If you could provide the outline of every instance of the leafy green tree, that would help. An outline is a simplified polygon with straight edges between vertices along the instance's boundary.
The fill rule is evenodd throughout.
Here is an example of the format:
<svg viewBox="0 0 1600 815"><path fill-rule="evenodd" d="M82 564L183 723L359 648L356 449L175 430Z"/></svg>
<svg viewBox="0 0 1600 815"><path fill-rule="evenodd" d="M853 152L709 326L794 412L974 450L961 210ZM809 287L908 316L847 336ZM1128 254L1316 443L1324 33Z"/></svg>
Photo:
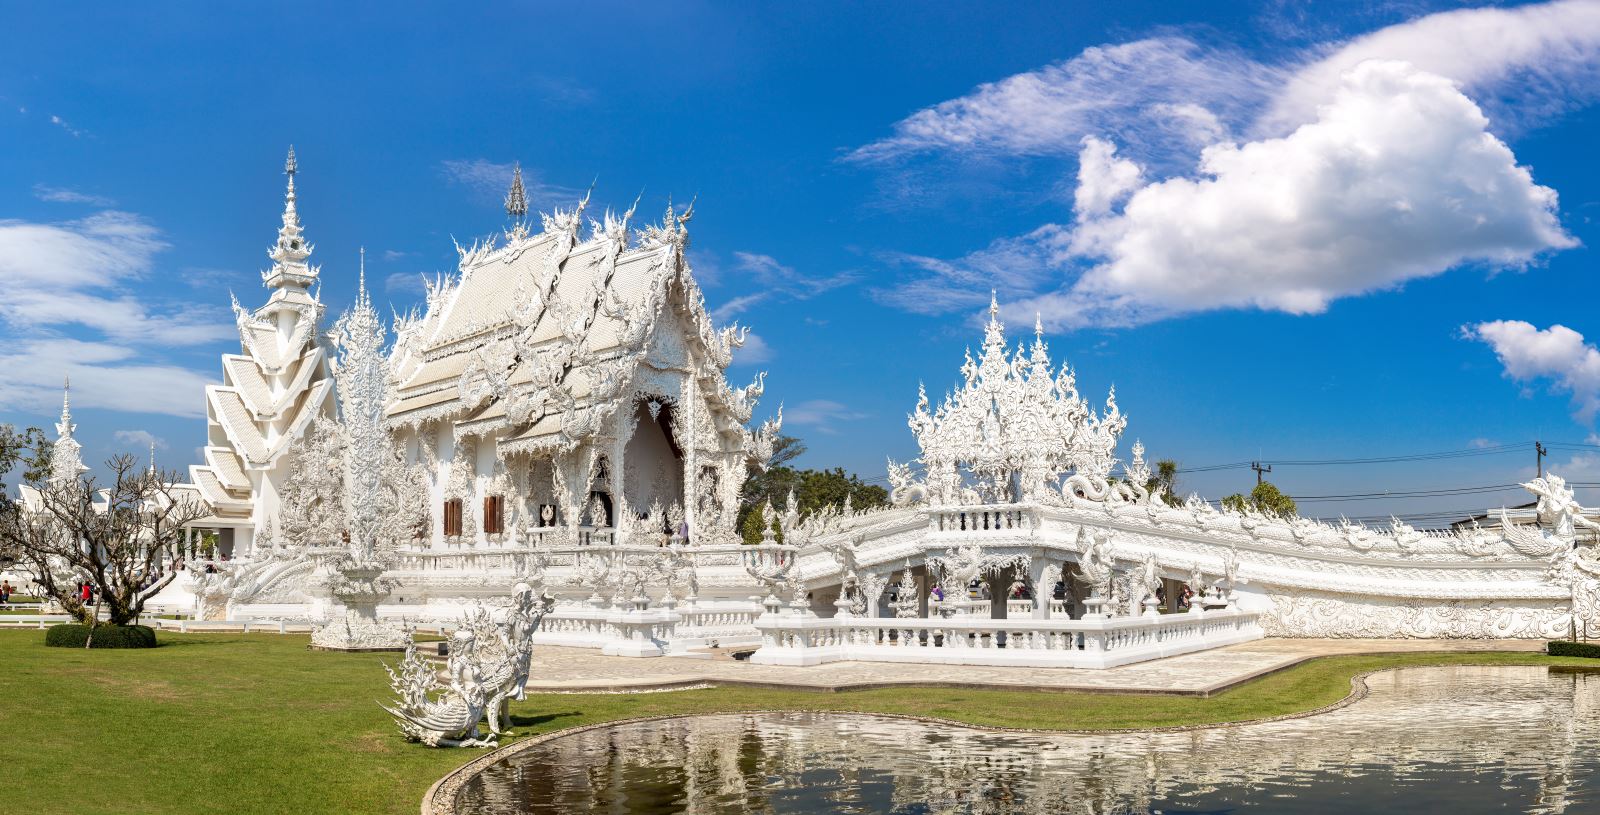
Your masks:
<svg viewBox="0 0 1600 815"><path fill-rule="evenodd" d="M1153 494L1159 487L1162 491L1162 498L1167 505L1176 506L1182 503L1177 480L1179 465L1175 460L1169 459L1157 460L1155 470L1144 487Z"/></svg>
<svg viewBox="0 0 1600 815"><path fill-rule="evenodd" d="M1248 496L1238 493L1225 497L1221 504L1226 508L1242 512L1251 509L1272 515L1291 517L1298 514L1297 505L1291 497L1286 495L1270 482L1263 481L1256 486Z"/></svg>
<svg viewBox="0 0 1600 815"><path fill-rule="evenodd" d="M770 502L775 509L786 510L788 497L793 492L802 518L827 506L842 507L847 501L857 510L888 506L889 496L886 488L861 481L859 477L840 468L828 470L797 469L786 465L806 450L804 443L796 437L783 436L778 439L766 471L751 474L743 488L738 526L743 540L752 544L761 542L763 523L771 523L761 510L763 504Z"/></svg>
<svg viewBox="0 0 1600 815"><path fill-rule="evenodd" d="M31 484L41 482L48 478L52 445L45 437L44 432L35 426L19 432L12 424L0 424L0 502L10 501L10 492L4 480L7 475L20 464L24 468L21 480Z"/></svg>
<svg viewBox="0 0 1600 815"><path fill-rule="evenodd" d="M22 482L32 484L42 483L48 478L52 445L39 428L31 427L19 432L12 424L0 424L0 514L8 514L20 511L20 506L12 496L5 479L19 464L23 467ZM8 566L20 559L20 554L0 542L0 566Z"/></svg>

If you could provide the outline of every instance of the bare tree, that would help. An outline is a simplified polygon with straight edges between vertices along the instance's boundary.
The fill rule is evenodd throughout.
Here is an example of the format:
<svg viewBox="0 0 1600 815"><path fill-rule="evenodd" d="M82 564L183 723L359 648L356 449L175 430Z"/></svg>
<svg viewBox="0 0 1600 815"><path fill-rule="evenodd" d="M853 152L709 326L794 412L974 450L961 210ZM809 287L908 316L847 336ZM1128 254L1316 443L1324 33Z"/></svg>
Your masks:
<svg viewBox="0 0 1600 815"><path fill-rule="evenodd" d="M105 463L113 475L110 487L102 487L92 475L38 482L39 505L30 511L18 502L7 502L0 514L0 548L27 565L44 592L80 621L94 626L98 609L104 609L106 622L117 626L132 623L141 615L145 602L173 580L176 572L166 567L177 554L185 525L208 514L196 496L177 488L178 473L138 467L132 455L118 455ZM95 605L84 604L78 588L84 580L91 584Z"/></svg>

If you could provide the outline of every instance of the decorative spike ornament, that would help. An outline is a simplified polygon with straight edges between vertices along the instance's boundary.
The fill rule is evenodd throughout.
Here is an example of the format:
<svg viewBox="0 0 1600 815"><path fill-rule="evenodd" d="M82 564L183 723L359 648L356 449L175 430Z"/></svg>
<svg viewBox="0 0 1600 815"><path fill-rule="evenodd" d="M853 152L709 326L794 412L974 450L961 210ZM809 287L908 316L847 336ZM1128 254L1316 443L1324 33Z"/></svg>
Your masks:
<svg viewBox="0 0 1600 815"><path fill-rule="evenodd" d="M528 205L520 163L514 167L513 179L504 203L508 216L516 222L526 218L528 211Z"/></svg>

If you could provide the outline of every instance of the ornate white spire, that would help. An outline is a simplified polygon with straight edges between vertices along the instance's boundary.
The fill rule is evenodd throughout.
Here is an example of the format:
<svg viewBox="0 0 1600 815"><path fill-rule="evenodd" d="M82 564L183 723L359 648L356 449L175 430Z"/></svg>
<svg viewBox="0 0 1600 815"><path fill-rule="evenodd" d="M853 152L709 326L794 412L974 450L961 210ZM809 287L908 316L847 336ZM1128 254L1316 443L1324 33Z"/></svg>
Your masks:
<svg viewBox="0 0 1600 815"><path fill-rule="evenodd" d="M515 165L512 183L505 200L505 207L508 215L515 220L521 220L525 218L528 212L528 204L519 163Z"/></svg>
<svg viewBox="0 0 1600 815"><path fill-rule="evenodd" d="M306 262L315 247L305 241L296 206L297 200L294 181L298 166L292 145L286 159L284 172L288 176L284 210L277 240L268 254L274 266L262 274L264 283L274 289L290 285L307 288L316 280L319 269L311 267Z"/></svg>
<svg viewBox="0 0 1600 815"><path fill-rule="evenodd" d="M58 437L69 440L76 427L71 421L70 408L70 377L64 377L63 404L60 420L56 425Z"/></svg>
<svg viewBox="0 0 1600 815"><path fill-rule="evenodd" d="M333 339L339 350L335 372L341 416L348 443L347 470L350 545L356 561L368 562L375 556L382 543L379 539L383 520L382 475L390 448L388 434L383 422L391 391L390 374L384 350L386 330L371 301L364 279L364 249L356 303L334 324Z"/></svg>
<svg viewBox="0 0 1600 815"><path fill-rule="evenodd" d="M81 462L81 446L73 437L76 427L71 418L70 409L70 378L64 380L63 406L60 420L56 425L58 436L52 447L50 480L57 482L75 479L87 469Z"/></svg>

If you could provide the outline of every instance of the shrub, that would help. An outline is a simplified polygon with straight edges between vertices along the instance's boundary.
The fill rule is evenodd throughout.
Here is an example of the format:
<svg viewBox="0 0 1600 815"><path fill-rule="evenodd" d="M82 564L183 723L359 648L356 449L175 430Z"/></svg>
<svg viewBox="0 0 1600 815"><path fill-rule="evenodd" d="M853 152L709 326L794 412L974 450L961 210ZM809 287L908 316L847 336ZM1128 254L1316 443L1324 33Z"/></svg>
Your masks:
<svg viewBox="0 0 1600 815"><path fill-rule="evenodd" d="M1547 642L1547 653L1551 656L1565 656L1595 658L1600 658L1600 644L1562 640Z"/></svg>
<svg viewBox="0 0 1600 815"><path fill-rule="evenodd" d="M140 625L121 626L101 625L94 629L91 648L152 648L157 646L155 632L151 627ZM90 626L82 624L58 624L47 629L45 641L46 646L83 648L89 639Z"/></svg>

